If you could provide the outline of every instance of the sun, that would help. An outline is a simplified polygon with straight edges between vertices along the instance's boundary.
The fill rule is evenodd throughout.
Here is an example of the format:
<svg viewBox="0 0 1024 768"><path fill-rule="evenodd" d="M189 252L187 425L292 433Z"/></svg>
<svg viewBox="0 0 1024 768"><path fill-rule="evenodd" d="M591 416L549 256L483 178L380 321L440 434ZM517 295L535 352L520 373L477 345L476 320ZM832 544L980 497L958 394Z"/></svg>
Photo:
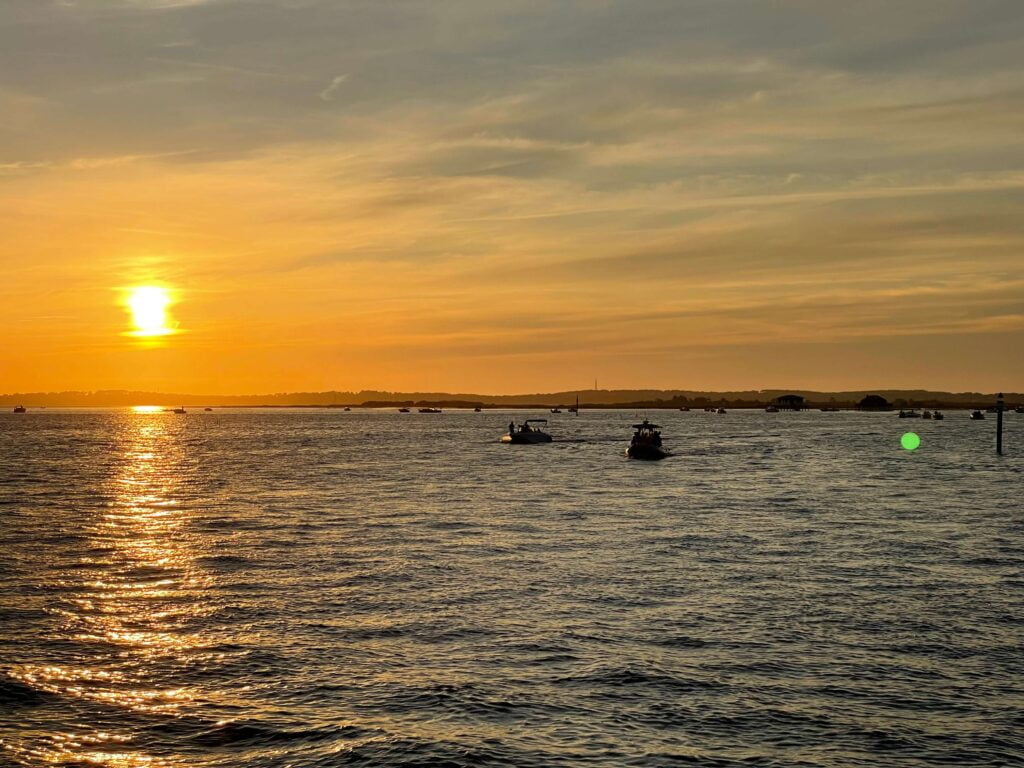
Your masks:
<svg viewBox="0 0 1024 768"><path fill-rule="evenodd" d="M140 286L129 289L125 303L131 315L134 330L129 333L133 336L146 337L166 336L175 333L174 329L169 326L168 309L173 302L170 292L165 288L157 286Z"/></svg>

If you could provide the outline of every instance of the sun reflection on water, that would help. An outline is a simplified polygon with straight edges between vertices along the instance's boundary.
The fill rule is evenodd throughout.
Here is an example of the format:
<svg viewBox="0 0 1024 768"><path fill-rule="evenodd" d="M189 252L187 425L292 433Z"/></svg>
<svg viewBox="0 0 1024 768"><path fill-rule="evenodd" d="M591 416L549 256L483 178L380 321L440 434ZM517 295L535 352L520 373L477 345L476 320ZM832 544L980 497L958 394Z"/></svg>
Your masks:
<svg viewBox="0 0 1024 768"><path fill-rule="evenodd" d="M58 587L63 599L52 609L58 619L58 641L79 646L74 661L89 660L88 664L23 664L10 671L15 678L34 689L69 699L91 703L111 712L104 728L76 733L51 733L20 750L7 745L23 764L85 764L118 768L164 768L173 765L133 745L134 737L127 723L123 731L109 727L121 710L131 718L174 717L195 698L194 688L180 682L180 673L201 650L202 639L194 624L211 610L195 597L210 580L196 565L196 550L186 502L194 470L182 436L183 424L146 410L137 410L122 419L114 448L116 461L105 498L97 514L81 523L87 539L76 567L65 569Z"/></svg>

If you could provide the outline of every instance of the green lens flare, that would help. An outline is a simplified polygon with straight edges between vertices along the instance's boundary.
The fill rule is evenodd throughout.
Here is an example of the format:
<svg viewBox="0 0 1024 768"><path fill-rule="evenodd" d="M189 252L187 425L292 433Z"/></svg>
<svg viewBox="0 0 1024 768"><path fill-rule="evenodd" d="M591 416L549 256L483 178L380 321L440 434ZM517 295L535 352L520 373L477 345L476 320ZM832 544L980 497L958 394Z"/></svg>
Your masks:
<svg viewBox="0 0 1024 768"><path fill-rule="evenodd" d="M902 448L908 451L914 451L921 445L921 438L915 433L909 432L902 435L901 440L901 444Z"/></svg>

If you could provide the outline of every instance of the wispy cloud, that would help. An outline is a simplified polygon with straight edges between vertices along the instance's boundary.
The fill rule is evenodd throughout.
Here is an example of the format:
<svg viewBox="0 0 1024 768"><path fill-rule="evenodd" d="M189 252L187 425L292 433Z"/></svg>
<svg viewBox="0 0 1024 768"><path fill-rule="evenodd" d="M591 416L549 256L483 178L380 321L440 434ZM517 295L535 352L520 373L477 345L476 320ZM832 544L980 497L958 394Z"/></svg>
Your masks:
<svg viewBox="0 0 1024 768"><path fill-rule="evenodd" d="M349 75L347 74L340 74L342 75L335 76L325 88L319 92L319 97L324 101L331 101L334 99L334 95L348 79Z"/></svg>

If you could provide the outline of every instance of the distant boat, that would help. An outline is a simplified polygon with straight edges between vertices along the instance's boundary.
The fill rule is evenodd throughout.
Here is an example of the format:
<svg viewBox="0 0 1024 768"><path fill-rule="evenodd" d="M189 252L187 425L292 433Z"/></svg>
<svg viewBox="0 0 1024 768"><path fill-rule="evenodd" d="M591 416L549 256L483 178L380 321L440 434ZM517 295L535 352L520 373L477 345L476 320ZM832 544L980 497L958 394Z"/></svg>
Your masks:
<svg viewBox="0 0 1024 768"><path fill-rule="evenodd" d="M820 409L820 412L838 412L841 410L837 407L824 407Z"/></svg>
<svg viewBox="0 0 1024 768"><path fill-rule="evenodd" d="M712 407L704 407L704 412L712 413L716 413L716 408Z"/></svg>
<svg viewBox="0 0 1024 768"><path fill-rule="evenodd" d="M558 414L562 413L561 409L559 407L555 407L550 409L550 413L554 414Z"/></svg>
<svg viewBox="0 0 1024 768"><path fill-rule="evenodd" d="M575 401L575 405L568 408L569 413L572 413L578 416L579 414L579 397L577 394Z"/></svg>
<svg viewBox="0 0 1024 768"><path fill-rule="evenodd" d="M538 424L547 424L547 419L528 419L521 425L517 429L513 421L509 425L509 431L501 437L501 442L509 444L531 444L548 443L552 442L552 437L541 429L531 425Z"/></svg>
<svg viewBox="0 0 1024 768"><path fill-rule="evenodd" d="M343 411L347 411L345 412L351 411L351 407L345 406L347 407L344 407Z"/></svg>
<svg viewBox="0 0 1024 768"><path fill-rule="evenodd" d="M900 410L897 418L920 418L922 415L915 410L911 409L912 410Z"/></svg>
<svg viewBox="0 0 1024 768"><path fill-rule="evenodd" d="M207 412L211 412L214 410L210 407L206 407L204 410Z"/></svg>
<svg viewBox="0 0 1024 768"><path fill-rule="evenodd" d="M933 414L933 418L936 420L943 420L944 416L940 411L936 410Z"/></svg>
<svg viewBox="0 0 1024 768"><path fill-rule="evenodd" d="M419 408L419 413L424 414L438 414L442 413L442 409L438 408L431 407Z"/></svg>
<svg viewBox="0 0 1024 768"><path fill-rule="evenodd" d="M975 410L971 413L970 418L972 420L984 420L986 415L979 410Z"/></svg>
<svg viewBox="0 0 1024 768"><path fill-rule="evenodd" d="M396 410L401 413L410 413L410 409L406 407L401 407Z"/></svg>
<svg viewBox="0 0 1024 768"><path fill-rule="evenodd" d="M22 405L18 405L20 406L16 406L13 410L14 413L26 413L27 411L26 407Z"/></svg>
<svg viewBox="0 0 1024 768"><path fill-rule="evenodd" d="M779 412L779 408L773 405L769 405L769 406L765 408L765 412L770 413L777 413Z"/></svg>
<svg viewBox="0 0 1024 768"><path fill-rule="evenodd" d="M681 412L689 412L691 409L689 407L683 406L685 407L680 407L678 410Z"/></svg>
<svg viewBox="0 0 1024 768"><path fill-rule="evenodd" d="M186 414L186 410L184 407L181 407L173 409L173 413L178 414Z"/></svg>
<svg viewBox="0 0 1024 768"><path fill-rule="evenodd" d="M726 414L727 412L725 409L720 407L720 408L717 409L717 414Z"/></svg>
<svg viewBox="0 0 1024 768"><path fill-rule="evenodd" d="M630 458L641 460L659 460L671 455L663 446L659 425L651 424L646 418L641 424L632 425L635 431L633 435L629 446L626 450L626 455Z"/></svg>
<svg viewBox="0 0 1024 768"><path fill-rule="evenodd" d="M922 418L925 419L932 419L933 417L931 412L927 410L924 410L922 414Z"/></svg>

